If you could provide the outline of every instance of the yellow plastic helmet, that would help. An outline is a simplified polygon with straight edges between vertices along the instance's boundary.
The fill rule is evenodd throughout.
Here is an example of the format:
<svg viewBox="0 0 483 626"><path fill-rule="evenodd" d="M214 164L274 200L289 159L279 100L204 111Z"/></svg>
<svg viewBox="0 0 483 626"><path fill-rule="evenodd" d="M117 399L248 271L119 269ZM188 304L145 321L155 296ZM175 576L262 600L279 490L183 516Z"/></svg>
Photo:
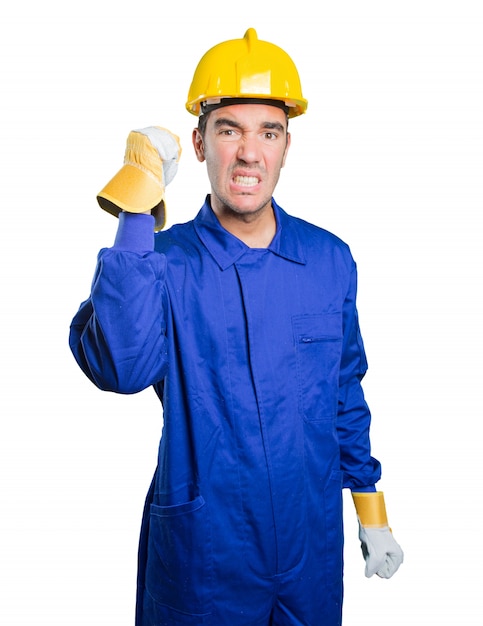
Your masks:
<svg viewBox="0 0 483 626"><path fill-rule="evenodd" d="M284 103L288 110L288 117L294 117L305 113L308 102L302 95L300 79L295 64L287 53L279 47L271 43L259 40L255 29L249 28L242 39L229 40L216 45L206 52L197 65L189 91L186 107L189 112L198 116L202 111L202 104L213 105L219 104L222 99L239 99L272 100Z"/></svg>

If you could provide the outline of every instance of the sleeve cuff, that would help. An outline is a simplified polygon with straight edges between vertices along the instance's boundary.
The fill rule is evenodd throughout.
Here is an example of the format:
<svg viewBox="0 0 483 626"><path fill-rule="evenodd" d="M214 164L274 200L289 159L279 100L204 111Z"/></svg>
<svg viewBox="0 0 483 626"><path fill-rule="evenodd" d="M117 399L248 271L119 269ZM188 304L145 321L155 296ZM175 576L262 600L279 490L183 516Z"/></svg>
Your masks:
<svg viewBox="0 0 483 626"><path fill-rule="evenodd" d="M352 494L353 493L369 493L376 492L376 486L374 485L368 485L370 486L359 487L355 487L351 489Z"/></svg>
<svg viewBox="0 0 483 626"><path fill-rule="evenodd" d="M154 250L154 216L147 214L137 214L122 212L119 215L119 223L113 249L142 253L149 252Z"/></svg>

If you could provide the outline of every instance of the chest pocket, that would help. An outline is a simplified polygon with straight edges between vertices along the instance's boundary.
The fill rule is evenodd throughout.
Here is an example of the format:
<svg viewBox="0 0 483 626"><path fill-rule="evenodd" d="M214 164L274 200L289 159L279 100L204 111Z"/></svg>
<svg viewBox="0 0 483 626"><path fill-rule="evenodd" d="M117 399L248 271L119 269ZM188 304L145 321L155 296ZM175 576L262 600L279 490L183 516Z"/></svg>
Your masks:
<svg viewBox="0 0 483 626"><path fill-rule="evenodd" d="M299 406L299 410L305 420L332 420L337 415L339 376L342 341L342 313L326 313L322 314L293 316L292 323L295 344Z"/></svg>

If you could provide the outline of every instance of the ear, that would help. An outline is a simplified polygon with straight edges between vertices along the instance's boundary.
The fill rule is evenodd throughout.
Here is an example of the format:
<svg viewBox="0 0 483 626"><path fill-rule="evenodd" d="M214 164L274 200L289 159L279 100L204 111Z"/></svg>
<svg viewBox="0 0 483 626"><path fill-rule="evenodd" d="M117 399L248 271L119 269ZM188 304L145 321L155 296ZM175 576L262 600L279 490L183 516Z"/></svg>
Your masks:
<svg viewBox="0 0 483 626"><path fill-rule="evenodd" d="M291 142L291 135L288 131L287 134L287 138L286 145L283 157L282 163L282 167L284 167L289 149Z"/></svg>
<svg viewBox="0 0 483 626"><path fill-rule="evenodd" d="M205 160L204 149L204 141L201 133L198 128L194 128L192 135L192 140L196 156L198 161L202 162Z"/></svg>

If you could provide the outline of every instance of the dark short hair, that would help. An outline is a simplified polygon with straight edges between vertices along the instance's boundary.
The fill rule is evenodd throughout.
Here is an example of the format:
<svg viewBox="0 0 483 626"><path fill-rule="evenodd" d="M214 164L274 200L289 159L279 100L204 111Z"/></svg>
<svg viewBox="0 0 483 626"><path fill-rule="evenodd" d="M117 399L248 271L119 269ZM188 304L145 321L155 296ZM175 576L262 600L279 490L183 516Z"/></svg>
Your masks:
<svg viewBox="0 0 483 626"><path fill-rule="evenodd" d="M198 120L198 129L203 138L204 137L207 123L210 113L207 113L199 115Z"/></svg>

